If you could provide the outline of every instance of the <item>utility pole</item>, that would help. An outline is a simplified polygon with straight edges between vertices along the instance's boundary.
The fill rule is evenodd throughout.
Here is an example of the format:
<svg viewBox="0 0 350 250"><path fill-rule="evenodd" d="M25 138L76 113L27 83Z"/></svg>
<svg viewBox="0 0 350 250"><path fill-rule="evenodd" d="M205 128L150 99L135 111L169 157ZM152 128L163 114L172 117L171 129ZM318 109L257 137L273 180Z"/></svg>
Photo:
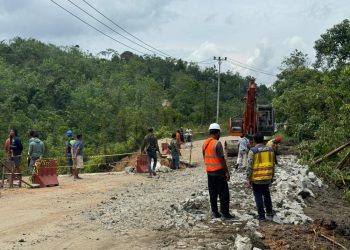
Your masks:
<svg viewBox="0 0 350 250"><path fill-rule="evenodd" d="M204 97L203 110L203 114L201 124L202 125L207 123L207 117L206 112L207 114L207 107L206 109L207 105L207 81L205 81L204 84Z"/></svg>
<svg viewBox="0 0 350 250"><path fill-rule="evenodd" d="M218 124L219 120L219 108L220 92L220 78L221 68L221 64L223 60L227 60L227 57L222 58L220 57L215 57L214 55L214 60L217 60L218 62L219 67L218 68L218 80L217 97L217 108L216 121Z"/></svg>

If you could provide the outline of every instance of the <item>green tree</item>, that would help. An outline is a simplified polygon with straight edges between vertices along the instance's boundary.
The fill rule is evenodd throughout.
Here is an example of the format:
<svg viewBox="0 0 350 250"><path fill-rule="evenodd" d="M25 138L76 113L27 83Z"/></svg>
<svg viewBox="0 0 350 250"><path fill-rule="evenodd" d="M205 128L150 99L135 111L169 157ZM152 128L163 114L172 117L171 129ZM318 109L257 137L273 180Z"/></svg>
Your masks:
<svg viewBox="0 0 350 250"><path fill-rule="evenodd" d="M321 38L316 41L314 47L316 51L316 58L315 67L319 68L322 67L327 68L331 68L340 67L350 62L350 22L347 18L340 23L331 28L325 33L321 35Z"/></svg>

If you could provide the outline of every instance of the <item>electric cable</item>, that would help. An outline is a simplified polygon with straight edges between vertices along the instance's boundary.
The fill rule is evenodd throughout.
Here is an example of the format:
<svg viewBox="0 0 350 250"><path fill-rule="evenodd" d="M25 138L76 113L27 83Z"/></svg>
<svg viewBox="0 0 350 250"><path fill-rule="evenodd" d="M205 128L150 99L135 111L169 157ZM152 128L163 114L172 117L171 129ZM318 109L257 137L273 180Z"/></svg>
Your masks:
<svg viewBox="0 0 350 250"><path fill-rule="evenodd" d="M234 59L230 58L227 59L231 61L232 61L232 62L240 64L244 66L249 67L256 70L263 71L268 73L270 73L264 70L250 65L246 64Z"/></svg>
<svg viewBox="0 0 350 250"><path fill-rule="evenodd" d="M248 69L248 70L263 74L276 77L276 75L271 73L266 72L258 70L248 67L247 67L243 65L237 64L239 63L234 63L230 61L228 61L229 64L243 68Z"/></svg>
<svg viewBox="0 0 350 250"><path fill-rule="evenodd" d="M82 22L95 30L105 36L122 45L123 45L128 48L139 53L144 54L146 54L145 53L126 44L116 39L100 30L87 22L73 13L62 6L54 1L55 0L49 0L53 3L59 7L73 16Z"/></svg>
<svg viewBox="0 0 350 250"><path fill-rule="evenodd" d="M95 20L111 30L117 34L121 36L131 42L153 53L154 54L158 54L161 56L166 57L163 55L161 55L158 53L136 42L120 33L111 27L101 21L76 4L70 0L66 0L69 2L77 8L79 9L86 14Z"/></svg>
<svg viewBox="0 0 350 250"><path fill-rule="evenodd" d="M232 64L233 65L237 66L253 71L264 74L272 76L277 76L274 73L268 72L264 70L251 66L248 65L240 62L236 60L234 60L230 58L228 58L228 62Z"/></svg>
<svg viewBox="0 0 350 250"><path fill-rule="evenodd" d="M141 39L132 34L111 19L109 18L88 2L86 0L82 0L83 2L93 9L98 13L101 15L116 26L122 30L126 33L140 42L153 49L164 55L170 57L174 57L156 48L145 42Z"/></svg>

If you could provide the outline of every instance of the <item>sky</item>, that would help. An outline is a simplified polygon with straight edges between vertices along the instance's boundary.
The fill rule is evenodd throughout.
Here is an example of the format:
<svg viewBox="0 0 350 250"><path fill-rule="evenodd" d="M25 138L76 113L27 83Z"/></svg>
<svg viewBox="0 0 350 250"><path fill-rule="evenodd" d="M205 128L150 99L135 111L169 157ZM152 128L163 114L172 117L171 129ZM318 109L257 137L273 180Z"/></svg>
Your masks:
<svg viewBox="0 0 350 250"><path fill-rule="evenodd" d="M79 45L81 50L95 54L110 48L121 53L126 50L139 54L153 54L155 48L175 58L200 63L201 68L219 64L213 60L213 56L228 57L227 61L222 61L222 70L238 72L244 76L253 76L257 78L257 82L271 85L276 78L283 58L289 56L292 51L296 49L308 54L312 62L315 56L314 43L328 29L345 19L350 17L350 0L344 0L216 0L96 0L71 0L75 6L67 0L53 0L60 5L104 33L104 35L76 18L59 7L49 0L0 0L0 40L8 40L18 36L24 38L33 38L60 46L70 46ZM126 33L88 6L86 2L94 7L115 23L154 48L148 47ZM253 67L269 74L264 74L246 69L238 66L237 62ZM100 23L80 10L78 6L100 21ZM128 40L119 35L115 31L129 38ZM141 47L130 40L144 46ZM151 52L143 47L149 48Z"/></svg>

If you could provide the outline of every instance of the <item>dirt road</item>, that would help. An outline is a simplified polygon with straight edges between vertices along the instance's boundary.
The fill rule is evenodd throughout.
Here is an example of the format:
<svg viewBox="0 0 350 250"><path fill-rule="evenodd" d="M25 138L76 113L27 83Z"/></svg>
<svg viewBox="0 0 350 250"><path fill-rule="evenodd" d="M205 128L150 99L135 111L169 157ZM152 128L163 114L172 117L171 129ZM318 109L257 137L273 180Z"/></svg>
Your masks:
<svg viewBox="0 0 350 250"><path fill-rule="evenodd" d="M156 178L150 179L145 175L128 175L124 173L118 173L87 175L82 175L83 179L78 181L73 181L71 177L65 176L59 176L60 186L40 189L14 189L1 191L0 206L0 249L134 249L153 249L158 245L156 228L162 224L161 215L171 204L187 198L192 192L202 189L205 182L205 174L200 168L183 170L176 172L160 174ZM107 227L99 221L99 217L104 217L98 213L101 206L108 207L108 201L114 201L113 206L119 206L120 210L114 210L114 214L109 213L110 218L121 218L111 227ZM201 142L193 142L192 159L200 161L200 148ZM184 149L184 158L189 155ZM95 212L98 218L92 219ZM116 230L116 228L123 228L123 230Z"/></svg>

